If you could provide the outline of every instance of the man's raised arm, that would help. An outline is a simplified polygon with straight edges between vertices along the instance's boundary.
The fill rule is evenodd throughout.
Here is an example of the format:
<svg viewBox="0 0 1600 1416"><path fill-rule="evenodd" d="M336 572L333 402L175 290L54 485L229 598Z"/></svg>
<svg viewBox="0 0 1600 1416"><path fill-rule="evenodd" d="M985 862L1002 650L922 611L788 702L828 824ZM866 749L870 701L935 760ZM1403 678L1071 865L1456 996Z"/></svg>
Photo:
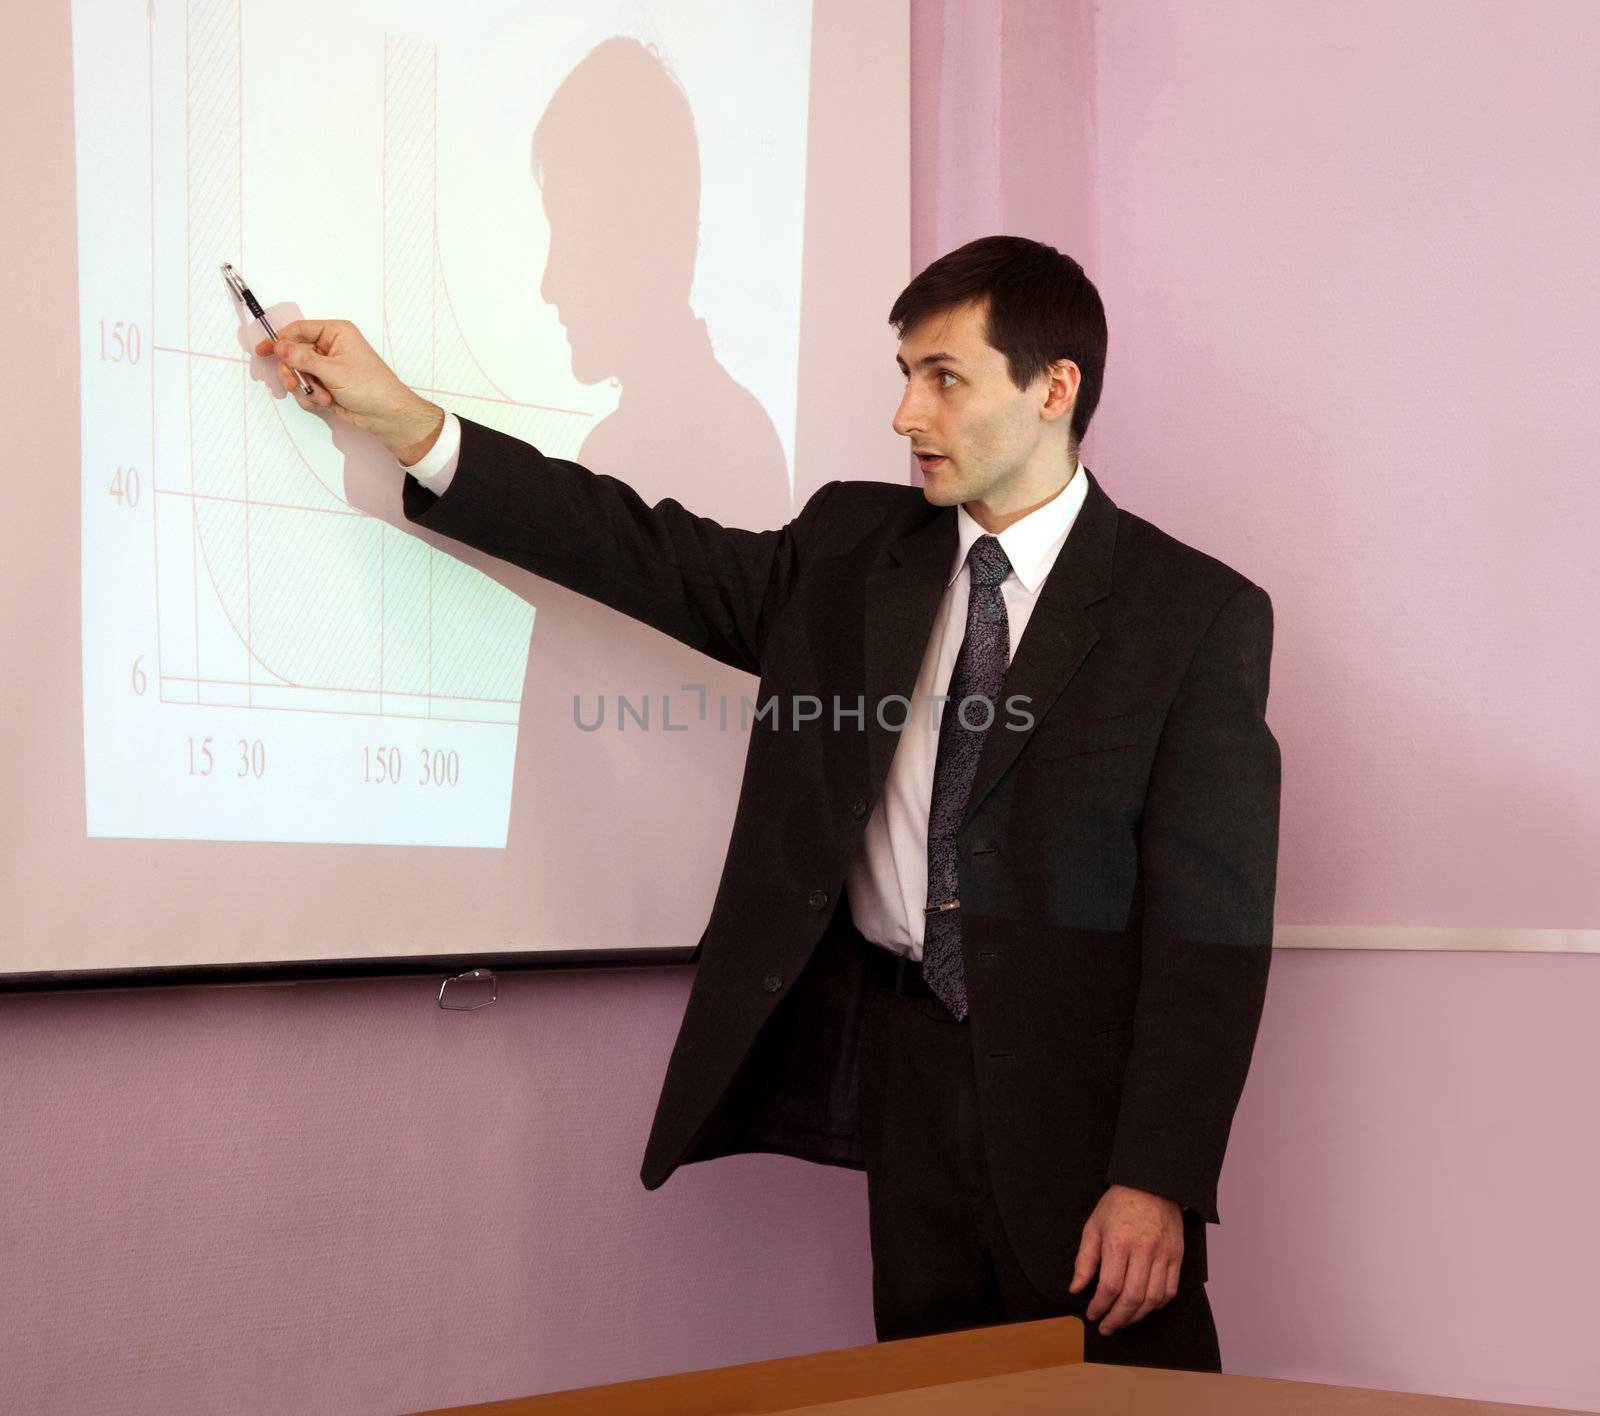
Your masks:
<svg viewBox="0 0 1600 1416"><path fill-rule="evenodd" d="M460 418L460 456L442 497L408 476L404 490L404 514L416 523L505 560L629 615L727 664L758 674L766 631L793 584L808 531L836 482L817 490L797 517L779 530L726 528L666 497L652 508L624 481L542 453L528 443ZM379 439L402 463L415 464L431 452L445 423L445 412L405 387L350 322L299 320L282 328L277 344L263 339L256 352L278 355L280 379L302 408L327 412ZM311 398L298 393L296 369L317 381Z"/></svg>

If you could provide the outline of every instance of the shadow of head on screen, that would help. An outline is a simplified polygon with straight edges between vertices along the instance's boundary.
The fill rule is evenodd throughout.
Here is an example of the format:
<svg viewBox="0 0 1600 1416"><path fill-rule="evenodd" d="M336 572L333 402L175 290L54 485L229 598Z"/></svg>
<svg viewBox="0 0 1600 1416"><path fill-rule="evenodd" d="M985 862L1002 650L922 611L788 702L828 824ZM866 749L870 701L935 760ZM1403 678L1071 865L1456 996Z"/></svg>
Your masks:
<svg viewBox="0 0 1600 1416"><path fill-rule="evenodd" d="M523 926L505 946L570 948L694 943L712 900L733 814L748 730L740 699L757 697L757 681L565 587L412 525L402 512L403 472L378 442L330 415L303 412L291 403L281 410L286 423L317 418L343 461L344 501L490 577L536 607L521 697L507 848L492 868L524 907L512 917ZM567 334L573 375L585 385L611 379L621 390L616 411L585 428L577 413L566 424L567 445L540 448L626 482L651 506L667 496L727 527L779 527L791 514L788 473L780 440L765 408L718 363L706 326L689 304L698 248L700 170L698 138L687 98L657 56L635 40L617 37L598 45L561 83L533 134L531 179L538 187L551 234L537 295L555 310ZM437 371L395 366L403 379L446 409L540 443L521 407L428 385ZM425 748L426 722L374 719L373 730ZM285 400L273 360L251 358L252 375ZM533 406L540 392L515 369L494 372ZM301 315L287 304L267 312L277 326ZM434 622L432 634L469 633L471 626ZM386 280L385 328L398 314ZM254 329L240 333L248 352Z"/></svg>

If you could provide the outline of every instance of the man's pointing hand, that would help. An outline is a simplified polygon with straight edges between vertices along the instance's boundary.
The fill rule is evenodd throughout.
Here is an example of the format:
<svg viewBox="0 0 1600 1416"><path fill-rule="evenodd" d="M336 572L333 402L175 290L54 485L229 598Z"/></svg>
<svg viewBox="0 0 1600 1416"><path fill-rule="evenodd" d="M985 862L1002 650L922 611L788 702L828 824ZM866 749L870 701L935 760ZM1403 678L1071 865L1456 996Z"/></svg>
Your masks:
<svg viewBox="0 0 1600 1416"><path fill-rule="evenodd" d="M279 378L301 407L318 411L329 409L342 421L376 436L404 463L416 463L431 447L444 423L444 411L408 388L369 344L355 325L347 321L300 319L281 327L276 342L263 338L254 346L257 355L277 357ZM315 383L311 397L300 394L294 371L304 372Z"/></svg>

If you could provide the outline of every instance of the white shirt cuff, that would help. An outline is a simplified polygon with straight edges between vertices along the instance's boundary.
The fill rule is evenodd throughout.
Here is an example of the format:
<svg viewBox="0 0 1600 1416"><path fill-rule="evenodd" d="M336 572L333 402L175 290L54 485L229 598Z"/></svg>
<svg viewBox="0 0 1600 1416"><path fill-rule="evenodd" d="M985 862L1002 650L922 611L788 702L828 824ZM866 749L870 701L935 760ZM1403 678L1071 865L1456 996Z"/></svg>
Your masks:
<svg viewBox="0 0 1600 1416"><path fill-rule="evenodd" d="M418 462L409 466L403 463L398 464L429 491L440 497L445 493L454 475L459 458L461 433L459 421L453 413L446 411L441 431L432 449Z"/></svg>

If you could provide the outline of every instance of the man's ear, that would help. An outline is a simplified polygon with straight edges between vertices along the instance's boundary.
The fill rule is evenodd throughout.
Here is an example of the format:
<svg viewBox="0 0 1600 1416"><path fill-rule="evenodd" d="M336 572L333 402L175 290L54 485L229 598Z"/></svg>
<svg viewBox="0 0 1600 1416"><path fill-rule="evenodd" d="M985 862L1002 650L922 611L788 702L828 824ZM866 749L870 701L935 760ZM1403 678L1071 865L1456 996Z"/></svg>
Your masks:
<svg viewBox="0 0 1600 1416"><path fill-rule="evenodd" d="M1048 370L1047 397L1040 413L1050 422L1070 415L1074 407L1081 382L1081 371L1074 361L1067 359L1053 361Z"/></svg>

